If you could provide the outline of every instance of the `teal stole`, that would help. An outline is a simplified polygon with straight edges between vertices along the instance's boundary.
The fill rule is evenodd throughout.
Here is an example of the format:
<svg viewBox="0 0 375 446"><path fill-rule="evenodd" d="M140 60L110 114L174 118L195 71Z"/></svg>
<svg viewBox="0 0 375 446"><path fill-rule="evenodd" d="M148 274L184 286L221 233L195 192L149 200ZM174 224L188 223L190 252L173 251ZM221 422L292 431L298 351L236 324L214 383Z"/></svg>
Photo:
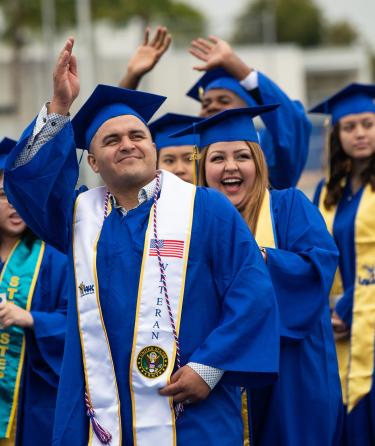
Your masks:
<svg viewBox="0 0 375 446"><path fill-rule="evenodd" d="M15 417L25 352L25 337L23 328L13 326L0 330L0 438L9 438ZM30 310L31 303L43 256L45 243L39 240L32 241L23 239L17 242L11 251L0 275L0 293L6 294L7 300L28 311Z"/></svg>

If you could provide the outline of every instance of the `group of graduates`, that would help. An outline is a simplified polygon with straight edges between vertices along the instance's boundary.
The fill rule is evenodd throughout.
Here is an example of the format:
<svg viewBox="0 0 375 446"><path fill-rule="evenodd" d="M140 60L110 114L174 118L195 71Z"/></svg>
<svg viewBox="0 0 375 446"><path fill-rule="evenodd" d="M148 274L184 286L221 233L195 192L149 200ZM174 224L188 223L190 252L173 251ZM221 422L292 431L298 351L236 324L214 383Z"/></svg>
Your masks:
<svg viewBox="0 0 375 446"><path fill-rule="evenodd" d="M5 137L0 146L0 446L160 445L165 446L370 446L375 444L374 336L375 332L375 85L350 84L309 111L330 115L328 176L318 184L313 203L296 187L307 157L311 125L302 104L289 98L269 77L247 65L226 42L215 37L194 39L189 52L203 63L195 68L205 73L187 94L202 105L199 117L168 113L149 123L166 97L136 90L140 81L168 49L171 39L166 28L159 26L151 40L148 29L143 43L135 52L119 87L99 84L72 120L69 111L80 90L73 38L67 40L57 60L53 76L53 96L16 142ZM79 172L76 149L88 150L87 163L102 179L103 187L76 189ZM256 130L253 119L259 115L265 127Z"/></svg>

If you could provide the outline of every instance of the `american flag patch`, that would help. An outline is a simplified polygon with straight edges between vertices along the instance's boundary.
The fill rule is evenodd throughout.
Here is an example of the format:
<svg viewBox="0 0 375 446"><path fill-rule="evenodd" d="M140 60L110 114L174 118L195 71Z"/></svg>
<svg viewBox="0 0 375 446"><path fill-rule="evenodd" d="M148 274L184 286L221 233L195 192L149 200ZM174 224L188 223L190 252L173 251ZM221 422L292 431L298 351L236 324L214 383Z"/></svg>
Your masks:
<svg viewBox="0 0 375 446"><path fill-rule="evenodd" d="M150 249L149 256L157 256L157 245L160 252L161 257L168 257L183 258L184 246L184 241L176 240L161 240L151 239L150 244Z"/></svg>

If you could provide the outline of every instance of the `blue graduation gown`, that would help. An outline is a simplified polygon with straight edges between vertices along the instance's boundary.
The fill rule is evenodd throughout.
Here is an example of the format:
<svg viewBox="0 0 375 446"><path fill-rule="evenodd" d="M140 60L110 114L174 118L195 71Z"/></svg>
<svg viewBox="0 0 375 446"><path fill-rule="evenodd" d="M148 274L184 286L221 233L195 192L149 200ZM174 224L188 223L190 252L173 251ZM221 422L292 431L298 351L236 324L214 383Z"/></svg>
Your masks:
<svg viewBox="0 0 375 446"><path fill-rule="evenodd" d="M269 171L270 182L274 188L281 189L296 186L306 162L308 153L309 141L312 126L305 112L302 104L298 101L291 100L273 81L263 74L258 72L258 91L261 104L273 104L277 103L281 106L273 111L262 115L261 118L265 125L265 129L261 129L260 134L260 144L265 155Z"/></svg>
<svg viewBox="0 0 375 446"><path fill-rule="evenodd" d="M293 189L279 191L270 191L278 249L267 248L267 265L275 290L279 306L281 327L280 372L279 380L271 386L250 392L250 408L253 431L253 446L315 446L320 445L329 446L336 445L340 433L342 412L340 384L334 343L331 325L328 296L336 268L338 255L334 242L325 227L325 223L317 210L300 191Z"/></svg>
<svg viewBox="0 0 375 446"><path fill-rule="evenodd" d="M50 246L46 245L31 304L31 311L34 321L34 330L25 329L26 344L25 357L18 403L16 445L23 446L50 446L52 442L53 424L60 371L63 356L66 325L67 301L67 287L66 283L67 265L66 257Z"/></svg>
<svg viewBox="0 0 375 446"><path fill-rule="evenodd" d="M260 386L273 382L277 375L279 339L277 308L271 282L258 248L241 216L225 197L213 190L198 188L195 201L193 224L180 331L181 363L185 364L191 361L222 369L226 373L206 401L187 407L183 415L177 422L178 445L192 444L196 445L241 446L243 441L239 386ZM145 233L152 201L150 200L123 216L120 211L114 209L105 221L98 244L97 263L101 304L119 388L124 444L133 444L131 407L129 387L129 364L133 338L135 309ZM70 124L67 124L53 140L44 145L35 157L25 166L15 169L7 168L5 180L7 195L33 230L62 250L71 252L70 235L72 219L72 203L78 172L78 168ZM84 381L81 352L78 330L72 266L70 261L70 298L66 347L59 390L53 445L82 445L87 441L88 421L84 406ZM14 158L24 146L32 126L26 132L10 157L8 166L12 166Z"/></svg>
<svg viewBox="0 0 375 446"><path fill-rule="evenodd" d="M337 207L333 227L333 235L340 253L339 262L339 268L342 280L344 291L343 295L335 306L335 311L344 322L351 327L355 283L356 277L355 264L356 260L355 243L355 219L362 196L364 188L362 188L353 196L349 180L344 189L342 197ZM371 446L375 444L375 366L374 363L374 371L370 393L363 398L349 414L345 409L344 418L344 425L341 446ZM318 185L314 198L314 203L318 206L321 192L325 182L323 179Z"/></svg>

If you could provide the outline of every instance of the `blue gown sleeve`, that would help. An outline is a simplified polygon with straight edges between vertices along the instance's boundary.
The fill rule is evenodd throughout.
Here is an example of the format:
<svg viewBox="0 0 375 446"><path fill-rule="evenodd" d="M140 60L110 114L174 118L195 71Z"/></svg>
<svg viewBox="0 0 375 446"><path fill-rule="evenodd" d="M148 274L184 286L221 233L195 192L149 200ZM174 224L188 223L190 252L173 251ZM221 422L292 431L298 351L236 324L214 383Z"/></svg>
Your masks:
<svg viewBox="0 0 375 446"><path fill-rule="evenodd" d="M350 286L345 290L343 295L340 299L335 306L335 311L342 321L346 322L346 325L351 326L352 321L352 317L353 301L354 286ZM321 180L318 184L314 196L313 201L316 206L319 206L320 195L325 184L325 180Z"/></svg>
<svg viewBox="0 0 375 446"><path fill-rule="evenodd" d="M353 309L354 289L354 285L345 290L344 294L338 301L335 306L335 311L340 318L346 325L350 327L352 323Z"/></svg>
<svg viewBox="0 0 375 446"><path fill-rule="evenodd" d="M73 297L68 299L68 311L65 348L62 364L56 406L53 439L53 446L63 446L70 445L75 446L88 444L89 420L86 414L86 410L84 401L85 393L85 384L82 360L82 353L78 328L78 320L75 296L73 293Z"/></svg>
<svg viewBox="0 0 375 446"><path fill-rule="evenodd" d="M325 223L318 210L300 191L293 189L285 191L274 191L272 197L279 249L267 248L267 264L274 286L279 306L281 326L281 334L283 341L292 342L303 340L322 316L324 310L328 305L329 294L338 262L338 253L335 243L326 228ZM275 195L280 196L276 205Z"/></svg>
<svg viewBox="0 0 375 446"><path fill-rule="evenodd" d="M260 131L260 144L265 154L269 170L270 181L273 187L279 189L291 187L296 185L299 179L307 160L309 140L312 126L305 112L302 104L298 101L291 100L275 83L262 73L258 73L258 77L259 93L263 104L272 104L279 103L280 107L273 111L262 115L262 119L267 130Z"/></svg>
<svg viewBox="0 0 375 446"><path fill-rule="evenodd" d="M210 234L208 250L212 259L212 270L217 290L221 290L222 308L221 318L218 324L201 345L191 356L190 361L225 370L223 381L235 385L253 387L268 384L276 379L278 371L279 349L279 333L277 305L271 281L258 247L247 226L238 212L227 199L216 191L209 190L210 198L206 216L211 216L207 230Z"/></svg>
<svg viewBox="0 0 375 446"><path fill-rule="evenodd" d="M323 178L318 184L314 193L313 202L318 208L319 206L320 196L323 188L325 184L325 180Z"/></svg>
<svg viewBox="0 0 375 446"><path fill-rule="evenodd" d="M5 169L4 187L9 201L17 210L26 223L38 237L63 252L67 252L69 247L71 221L72 217L74 191L78 178L78 165L72 128L69 121L53 139L44 144L33 158L24 165L14 168L14 162L23 150L28 150L25 146L33 130L33 123L28 127L17 144L8 157Z"/></svg>
<svg viewBox="0 0 375 446"><path fill-rule="evenodd" d="M26 330L26 350L32 370L53 386L57 388L59 379L62 359L64 350L64 346L66 326L67 296L68 294L66 282L67 272L67 258L51 248L47 247L39 277L32 304L31 312L34 322L34 330Z"/></svg>

